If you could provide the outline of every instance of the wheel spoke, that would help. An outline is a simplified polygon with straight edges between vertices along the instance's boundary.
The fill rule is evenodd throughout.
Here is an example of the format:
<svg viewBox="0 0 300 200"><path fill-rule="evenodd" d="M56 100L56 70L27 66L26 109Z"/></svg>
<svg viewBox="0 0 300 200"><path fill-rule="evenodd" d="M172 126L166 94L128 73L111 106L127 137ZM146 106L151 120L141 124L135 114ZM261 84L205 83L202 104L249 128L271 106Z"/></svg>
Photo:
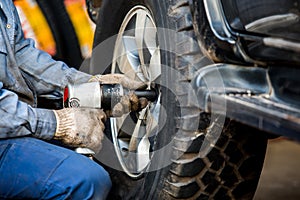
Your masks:
<svg viewBox="0 0 300 200"><path fill-rule="evenodd" d="M151 58L149 68L149 81L152 82L157 81L158 77L159 78L161 74L161 63L160 50L158 46L154 52Z"/></svg>
<svg viewBox="0 0 300 200"><path fill-rule="evenodd" d="M124 45L123 41L118 41L116 42L115 61L112 66L112 72L114 73L116 72L116 68L118 65L119 70L123 73L127 75L126 76L132 79L135 79L136 73L132 65L134 65L134 59L131 60L131 62L128 58L127 52L124 46ZM117 62L117 66L116 65Z"/></svg>
<svg viewBox="0 0 300 200"><path fill-rule="evenodd" d="M138 52L140 60L140 63L142 66L145 65L144 56L143 52L144 48L143 44L144 42L144 37L146 22L147 17L146 13L142 11L138 11L136 15L137 15L136 18L135 35L135 36L137 47Z"/></svg>
<svg viewBox="0 0 300 200"><path fill-rule="evenodd" d="M150 145L149 137L152 137L158 130L158 120L160 108L160 104L154 104L154 107L149 109L148 113L147 111L146 128L146 134L144 135L139 143L137 150L137 166L139 171L143 170L149 163L150 161L150 149L151 143Z"/></svg>
<svg viewBox="0 0 300 200"><path fill-rule="evenodd" d="M130 113L128 113L123 115L120 117L114 118L112 119L116 120L116 124L119 126L117 127L119 131L121 130L122 132L122 127L126 119L128 119L130 116L129 117Z"/></svg>
<svg viewBox="0 0 300 200"><path fill-rule="evenodd" d="M149 114L148 112L146 128L146 133L148 136L149 137L153 136L152 134L157 131L158 125L159 117L161 106L159 103L155 104L153 108L151 108ZM160 97L161 96L157 97L160 98Z"/></svg>
<svg viewBox="0 0 300 200"><path fill-rule="evenodd" d="M150 19L147 19L146 22L146 29L144 33L144 38L145 44L151 54L152 55L153 55L155 50L156 50L158 46L157 41L157 30L153 23Z"/></svg>
<svg viewBox="0 0 300 200"><path fill-rule="evenodd" d="M137 46L135 42L135 37L131 36L124 36L122 37L122 41L124 48L125 52L121 52L126 55L128 60L130 64L134 70L137 70L140 64L139 55L138 56Z"/></svg>
<svg viewBox="0 0 300 200"><path fill-rule="evenodd" d="M132 135L129 146L129 151L132 152L136 151L137 149L139 137L140 139L141 137L140 138L141 134L141 124L145 117L146 113L148 109L148 107L145 108L141 111L137 122L133 132Z"/></svg>
<svg viewBox="0 0 300 200"><path fill-rule="evenodd" d="M124 48L125 52L122 52L122 57L121 55L122 60L120 59L118 64L120 69L122 73L126 74L126 77L129 72L128 77L136 80L136 78L137 78L141 79L139 80L145 82L147 81L144 76L143 71L141 70L139 54L137 45L135 39L135 37L131 36L124 36L122 37L122 41ZM122 71L121 69L122 67L123 69Z"/></svg>
<svg viewBox="0 0 300 200"><path fill-rule="evenodd" d="M139 143L137 151L137 170L140 171L141 171L149 164L150 160L150 143L148 137L145 135L141 140Z"/></svg>
<svg viewBox="0 0 300 200"><path fill-rule="evenodd" d="M125 140L119 139L118 141L120 150L122 153L125 159L126 157L127 159L128 151L128 142Z"/></svg>
<svg viewBox="0 0 300 200"><path fill-rule="evenodd" d="M146 50L144 46L145 33L146 29L147 14L146 13L142 11L138 11L136 15L135 34L135 38L138 52L140 63L140 68L146 80L149 80L149 76L148 72L146 68L145 57L144 53Z"/></svg>

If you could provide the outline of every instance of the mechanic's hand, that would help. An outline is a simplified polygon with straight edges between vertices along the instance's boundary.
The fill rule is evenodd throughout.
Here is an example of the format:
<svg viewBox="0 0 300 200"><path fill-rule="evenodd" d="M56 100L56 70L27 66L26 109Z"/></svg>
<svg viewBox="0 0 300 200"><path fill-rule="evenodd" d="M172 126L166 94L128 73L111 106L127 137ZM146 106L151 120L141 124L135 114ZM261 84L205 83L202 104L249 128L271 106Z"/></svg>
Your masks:
<svg viewBox="0 0 300 200"><path fill-rule="evenodd" d="M100 109L76 108L66 108L59 110L54 110L57 122L56 132L53 138L62 141L66 145L72 147L79 147L88 148L92 150L96 153L100 152L103 136L103 131L105 127L104 124L106 117L105 113Z"/></svg>
<svg viewBox="0 0 300 200"><path fill-rule="evenodd" d="M91 82L97 82L97 81L104 84L120 84L124 87L128 89L133 90L139 89L145 87L146 87L146 83L133 80L132 80L124 75L125 74L106 74L104 75L98 75L92 76L92 78L88 81Z"/></svg>
<svg viewBox="0 0 300 200"><path fill-rule="evenodd" d="M122 97L121 101L114 106L111 111L109 111L106 113L108 116L119 117L126 113L127 113L131 111L139 111L144 108L148 105L148 102L146 98L139 98L133 93L135 92L131 92L127 95ZM120 84L125 88L132 90L134 90L144 88L147 86L146 83L141 82L133 80L127 77L123 74L107 74L103 75L96 75L91 78L89 82L93 82L97 81L103 84Z"/></svg>

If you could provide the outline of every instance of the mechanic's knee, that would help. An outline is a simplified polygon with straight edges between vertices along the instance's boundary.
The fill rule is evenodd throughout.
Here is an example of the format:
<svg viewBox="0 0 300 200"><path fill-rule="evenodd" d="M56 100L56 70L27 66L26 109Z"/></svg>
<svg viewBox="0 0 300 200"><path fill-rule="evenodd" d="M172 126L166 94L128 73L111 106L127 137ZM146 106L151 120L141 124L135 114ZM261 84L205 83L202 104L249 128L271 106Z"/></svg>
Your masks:
<svg viewBox="0 0 300 200"><path fill-rule="evenodd" d="M92 199L105 199L108 194L110 190L112 185L109 174L100 166L96 166L98 167L92 167L88 169L83 173L80 176L83 191L85 191L88 196L92 196Z"/></svg>
<svg viewBox="0 0 300 200"><path fill-rule="evenodd" d="M92 199L101 200L106 198L110 190L112 184L109 175L105 169L101 166L89 159L81 155L71 153L73 154L66 159L65 159L48 180L48 185L53 187L49 187L49 193L45 194L47 198L53 196L53 194L66 198L77 199ZM58 187L59 185L60 189Z"/></svg>

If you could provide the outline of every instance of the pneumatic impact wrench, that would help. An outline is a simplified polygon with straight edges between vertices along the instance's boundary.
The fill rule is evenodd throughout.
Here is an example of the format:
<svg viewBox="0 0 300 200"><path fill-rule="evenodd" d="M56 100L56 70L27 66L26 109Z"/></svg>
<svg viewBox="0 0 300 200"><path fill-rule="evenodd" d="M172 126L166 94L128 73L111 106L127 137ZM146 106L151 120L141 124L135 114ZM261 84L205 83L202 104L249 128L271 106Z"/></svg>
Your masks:
<svg viewBox="0 0 300 200"><path fill-rule="evenodd" d="M86 83L80 84L75 84L69 85L65 88L63 100L64 102L64 107L78 107L103 109L104 111L108 111L112 109L116 104L120 102L122 97L126 95L131 91L125 88L120 84L102 84L98 82L90 82ZM150 90L137 90L133 91L138 98L142 98L143 97L152 102L157 99L157 93L154 89ZM88 155L92 155L95 153L89 149L85 148L77 148L76 151L78 153Z"/></svg>

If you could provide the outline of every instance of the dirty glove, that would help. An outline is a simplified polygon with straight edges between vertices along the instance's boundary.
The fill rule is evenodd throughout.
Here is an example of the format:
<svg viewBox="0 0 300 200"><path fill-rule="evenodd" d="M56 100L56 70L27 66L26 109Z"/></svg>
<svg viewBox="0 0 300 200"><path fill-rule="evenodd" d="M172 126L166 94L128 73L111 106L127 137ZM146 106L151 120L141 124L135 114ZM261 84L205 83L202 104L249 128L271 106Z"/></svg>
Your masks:
<svg viewBox="0 0 300 200"><path fill-rule="evenodd" d="M105 113L100 109L75 108L65 108L60 110L54 110L55 115L57 123L56 133L54 135L54 139L59 140L64 144L71 147L79 147L88 148L92 150L96 153L100 152L103 135L103 131L105 127L104 124L106 117Z"/></svg>
<svg viewBox="0 0 300 200"><path fill-rule="evenodd" d="M104 84L120 84L124 87L128 89L133 90L139 89L145 87L146 87L146 83L133 80L132 80L124 75L125 74L106 74L104 75L98 75L92 76L92 78L88 81L91 82L97 82L97 81Z"/></svg>
<svg viewBox="0 0 300 200"><path fill-rule="evenodd" d="M144 108L148 105L148 102L146 98L139 98L133 93L135 92L129 92L129 94L125 96L123 96L120 102L116 104L112 110L108 113L107 114L108 116L119 117L126 113L130 112L131 111L138 111ZM103 84L120 84L125 88L129 89L130 90L134 90L144 88L147 86L146 83L133 80L127 77L123 74L106 74L104 75L96 75L92 77L89 81L90 82L95 82L97 81Z"/></svg>

